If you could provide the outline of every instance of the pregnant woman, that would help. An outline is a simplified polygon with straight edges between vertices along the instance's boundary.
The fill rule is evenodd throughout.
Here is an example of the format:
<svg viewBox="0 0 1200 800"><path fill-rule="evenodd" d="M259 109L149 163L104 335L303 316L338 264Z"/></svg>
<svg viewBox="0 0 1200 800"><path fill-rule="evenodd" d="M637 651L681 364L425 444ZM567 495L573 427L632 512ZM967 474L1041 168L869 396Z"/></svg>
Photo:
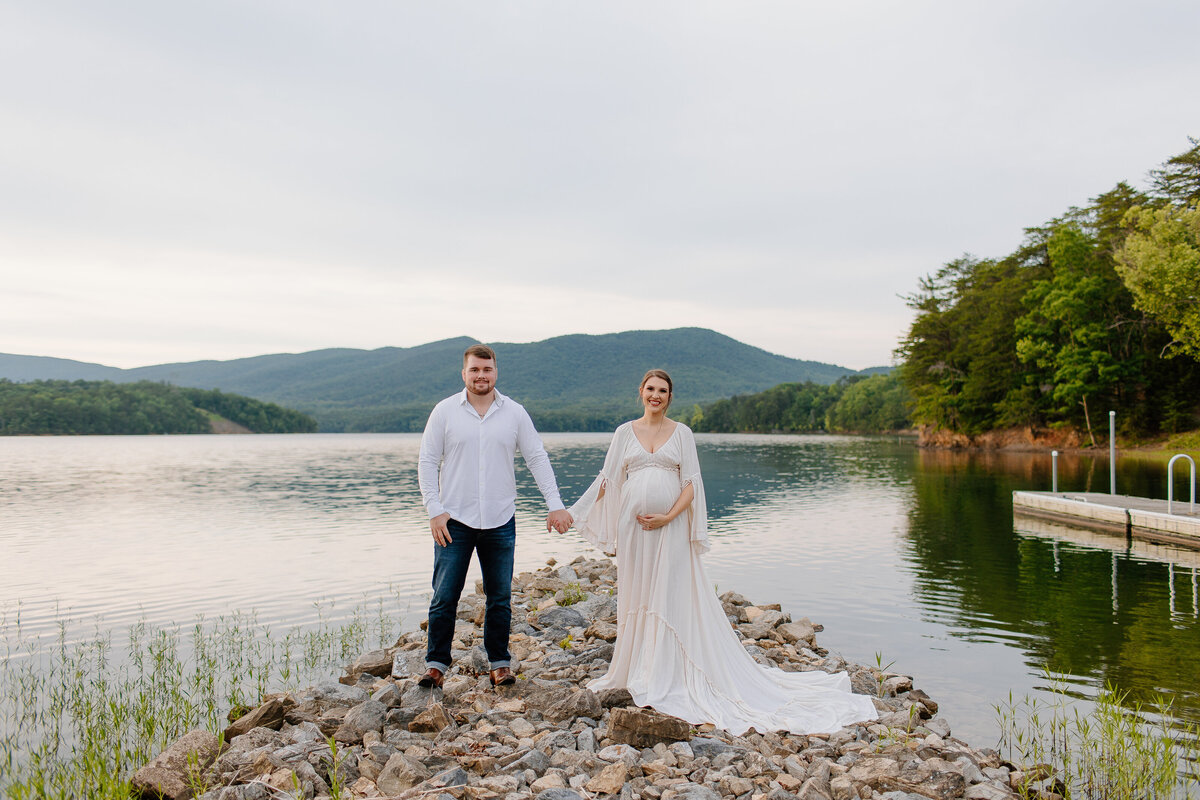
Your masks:
<svg viewBox="0 0 1200 800"><path fill-rule="evenodd" d="M590 542L618 559L618 632L609 672L588 684L593 691L625 687L637 703L697 724L708 722L740 736L753 726L757 731L784 730L795 733L830 733L852 723L876 718L875 706L867 696L851 694L849 676L818 671L793 673L761 666L744 650L708 580L699 556L709 549L704 492L692 430L665 417L674 389L667 372L653 368L643 377L639 391L645 414L639 419L622 424L616 430L599 476L570 511L578 530Z"/></svg>

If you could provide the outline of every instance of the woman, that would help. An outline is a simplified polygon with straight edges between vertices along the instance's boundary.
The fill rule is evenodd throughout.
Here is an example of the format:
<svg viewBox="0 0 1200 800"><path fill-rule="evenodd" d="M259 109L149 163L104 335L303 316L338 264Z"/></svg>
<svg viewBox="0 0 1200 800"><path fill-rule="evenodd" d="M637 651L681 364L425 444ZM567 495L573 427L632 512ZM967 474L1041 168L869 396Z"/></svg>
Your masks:
<svg viewBox="0 0 1200 800"><path fill-rule="evenodd" d="M709 549L704 493L693 435L688 427L665 417L674 391L668 373L653 368L644 377L638 390L644 411L642 418L618 426L598 478L569 512L583 537L618 559L618 634L608 673L588 684L592 690L626 687L636 703L696 724L707 722L741 735L752 726L759 731L786 730L795 733L828 733L852 723L877 717L869 697L851 694L848 676L817 671L794 673L760 666L746 653L727 619L698 556Z"/></svg>

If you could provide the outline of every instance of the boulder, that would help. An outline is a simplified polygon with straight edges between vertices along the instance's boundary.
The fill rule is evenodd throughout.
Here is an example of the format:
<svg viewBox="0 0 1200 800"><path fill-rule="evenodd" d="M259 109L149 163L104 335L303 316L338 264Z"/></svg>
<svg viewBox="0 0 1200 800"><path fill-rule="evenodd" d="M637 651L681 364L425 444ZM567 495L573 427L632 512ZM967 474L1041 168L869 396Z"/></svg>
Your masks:
<svg viewBox="0 0 1200 800"><path fill-rule="evenodd" d="M349 709L333 737L338 743L353 744L361 743L366 732L378 732L382 731L388 709L384 704L376 700L370 699Z"/></svg>
<svg viewBox="0 0 1200 800"><path fill-rule="evenodd" d="M622 760L607 765L586 783L584 788L593 794L618 794L628 778L628 768Z"/></svg>
<svg viewBox="0 0 1200 800"><path fill-rule="evenodd" d="M196 729L185 734L134 774L131 780L132 787L143 797L150 798L164 797L168 800L181 800L192 797L192 785L196 782L188 777L201 772L210 766L220 752L221 744L217 736L203 729Z"/></svg>
<svg viewBox="0 0 1200 800"><path fill-rule="evenodd" d="M425 766L415 759L409 757L402 753L395 753L388 761L376 780L376 784L380 792L386 795L396 795L419 784L429 778L431 774Z"/></svg>
<svg viewBox="0 0 1200 800"><path fill-rule="evenodd" d="M348 669L348 673L352 676L357 676L365 673L377 677L385 677L391 674L394 657L388 650L373 650L359 656Z"/></svg>
<svg viewBox="0 0 1200 800"><path fill-rule="evenodd" d="M569 629L575 627L585 628L589 623L579 612L569 607L555 606L537 614L536 627L541 629L558 628Z"/></svg>
<svg viewBox="0 0 1200 800"><path fill-rule="evenodd" d="M255 709L237 719L224 730L223 737L226 742L232 741L235 737L240 736L255 728L261 727L277 730L282 726L286 712L294 706L295 702L284 696L274 696Z"/></svg>
<svg viewBox="0 0 1200 800"><path fill-rule="evenodd" d="M441 703L435 703L427 708L415 717L408 725L408 730L419 733L439 733L446 728L454 724L449 714Z"/></svg>
<svg viewBox="0 0 1200 800"><path fill-rule="evenodd" d="M618 707L629 706L633 704L633 698L627 689L623 688L613 688L603 690L597 695L602 706L607 709Z"/></svg>
<svg viewBox="0 0 1200 800"><path fill-rule="evenodd" d="M528 707L539 710L548 719L555 721L564 721L580 717L584 717L598 720L603 714L603 708L596 694L587 689L581 689L570 686L562 686L534 692L524 697Z"/></svg>
<svg viewBox="0 0 1200 800"><path fill-rule="evenodd" d="M638 708L613 708L609 721L609 737L616 742L628 744L637 747L652 747L656 744L687 740L691 734L691 726L686 721L651 710Z"/></svg>

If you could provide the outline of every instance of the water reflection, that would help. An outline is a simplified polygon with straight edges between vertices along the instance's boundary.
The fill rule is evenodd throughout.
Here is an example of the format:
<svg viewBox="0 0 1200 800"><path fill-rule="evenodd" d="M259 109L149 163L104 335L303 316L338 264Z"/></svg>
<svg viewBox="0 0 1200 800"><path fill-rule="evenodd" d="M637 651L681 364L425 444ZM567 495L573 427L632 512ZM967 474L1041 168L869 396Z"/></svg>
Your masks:
<svg viewBox="0 0 1200 800"><path fill-rule="evenodd" d="M1016 454L921 453L917 457L920 468L914 471L914 499L905 554L914 568L914 593L926 610L960 637L1003 640L1021 649L1030 668L1066 674L1077 684L1098 688L1109 682L1131 691L1133 699L1144 700L1161 691L1185 720L1200 721L1200 700L1196 682L1200 650L1200 625L1195 614L1180 613L1179 583L1189 591L1200 557L1197 552L1127 540L1018 517L1014 525L1010 493L1015 489L1037 487L1048 480L1047 459ZM1097 459L1072 458L1060 465L1060 486L1097 481ZM1155 465L1124 464L1119 477L1123 491L1145 491L1155 485ZM1107 483L1107 464L1101 463L1102 482ZM1185 606L1195 606L1195 593L1190 593Z"/></svg>
<svg viewBox="0 0 1200 800"><path fill-rule="evenodd" d="M916 679L943 707L957 734L983 745L995 743L994 703L1009 694L1039 693L1045 668L1064 673L1086 695L1110 680L1138 697L1163 690L1184 718L1200 720L1196 683L1200 662L1196 553L1110 538L1011 516L1012 490L1049 488L1051 463L1046 455L925 451L891 438L699 435L714 546L705 563L712 582L825 624L821 643L855 661L872 664L877 652ZM0 439L0 616L10 620L19 609L26 632L50 631L65 611L77 618L99 615L115 628L140 618L158 623L253 609L264 623L302 624L320 609L329 621L366 598L385 596L410 609L403 623L411 629L424 615L433 551L416 483L417 434L224 437L65 437ZM550 555L564 561L591 550L576 536L545 533L545 507L524 465L518 467L518 569L536 568ZM567 503L584 491L601 466L609 434L555 434L544 437ZM1059 486L1066 491L1107 488L1107 460L1073 455L1060 458ZM1118 489L1160 497L1165 490L1165 466L1124 461Z"/></svg>

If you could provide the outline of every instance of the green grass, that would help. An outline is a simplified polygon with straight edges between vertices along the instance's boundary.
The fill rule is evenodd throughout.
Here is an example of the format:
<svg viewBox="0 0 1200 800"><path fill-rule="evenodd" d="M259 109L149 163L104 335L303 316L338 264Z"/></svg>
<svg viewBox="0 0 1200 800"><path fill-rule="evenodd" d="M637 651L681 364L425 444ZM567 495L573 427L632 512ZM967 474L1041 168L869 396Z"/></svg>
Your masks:
<svg viewBox="0 0 1200 800"><path fill-rule="evenodd" d="M136 624L120 635L100 629L82 638L75 636L73 620L60 619L57 636L50 639L25 637L18 618L0 617L0 793L7 798L129 798L131 775L184 732L199 727L219 734L227 724L226 714L238 705L255 706L267 692L298 688L331 676L334 670L367 649L392 645L399 631L399 615L385 611L383 599L361 604L334 623L326 619L327 608L318 604L316 622L277 633L250 613L197 620L192 626Z"/></svg>
<svg viewBox="0 0 1200 800"><path fill-rule="evenodd" d="M1199 732L1194 725L1171 727L1168 704L1148 706L1130 702L1128 694L1108 685L1088 710L1070 695L1062 677L1050 676L1052 700L1012 699L995 706L1001 729L999 749L1011 762L1029 768L1042 764L1050 766L1059 785L1056 790L1070 800L1133 800L1137 798L1189 798L1188 785L1193 785L1200 752ZM1024 796L1037 797L1036 785L1024 786Z"/></svg>

